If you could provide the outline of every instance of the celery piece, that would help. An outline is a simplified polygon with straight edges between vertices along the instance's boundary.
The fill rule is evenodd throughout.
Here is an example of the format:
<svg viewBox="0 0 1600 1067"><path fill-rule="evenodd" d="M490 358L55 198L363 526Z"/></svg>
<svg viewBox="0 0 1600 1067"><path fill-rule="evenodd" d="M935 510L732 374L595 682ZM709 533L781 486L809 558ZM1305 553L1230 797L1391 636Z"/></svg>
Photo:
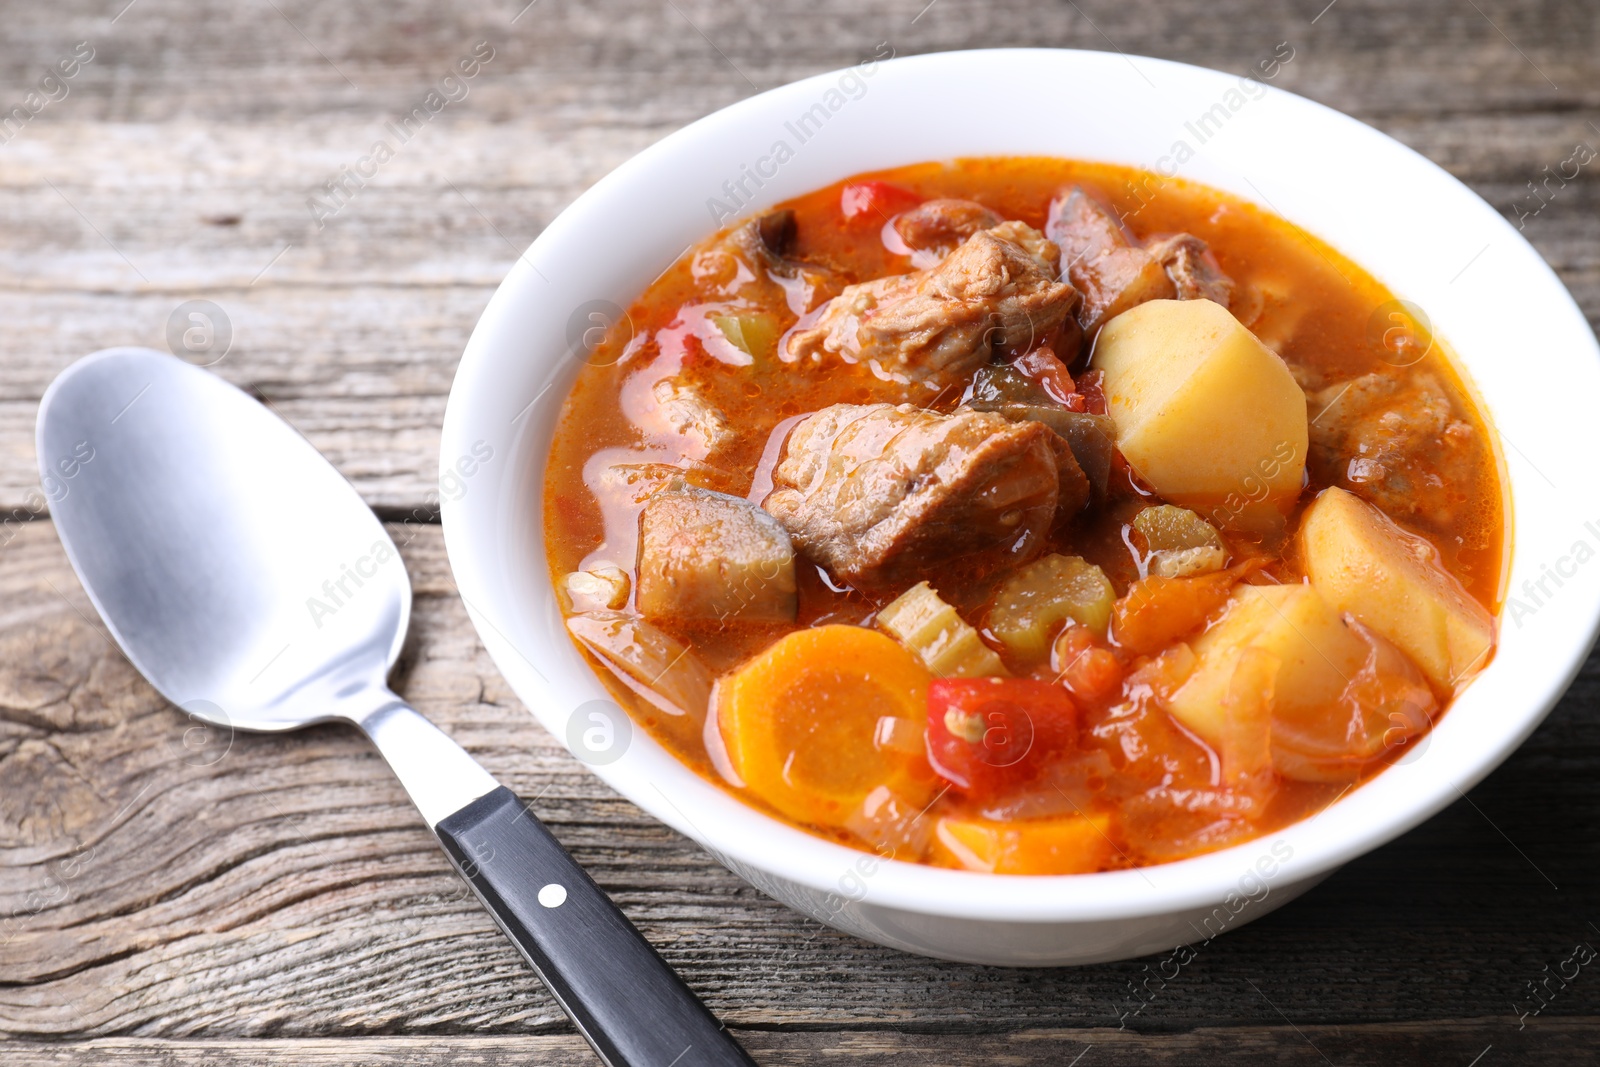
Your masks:
<svg viewBox="0 0 1600 1067"><path fill-rule="evenodd" d="M984 645L978 634L925 581L908 590L878 613L876 620L877 627L917 654L934 674L943 677L1007 676L1008 672L994 651Z"/></svg>
<svg viewBox="0 0 1600 1067"><path fill-rule="evenodd" d="M1214 572L1223 568L1227 559L1226 549L1218 531L1195 512L1171 505L1158 505L1143 509L1134 519L1133 526L1144 538L1147 546L1146 567L1149 574L1164 577L1183 577Z"/></svg>
<svg viewBox="0 0 1600 1067"><path fill-rule="evenodd" d="M752 362L758 366L769 366L776 360L777 346L781 331L776 317L767 312L745 312L734 314L719 314L710 316L710 320L733 346L751 357Z"/></svg>
<svg viewBox="0 0 1600 1067"><path fill-rule="evenodd" d="M1020 569L1003 583L996 594L988 619L988 630L1014 654L1026 660L1042 660L1048 652L1053 631L1068 618L1104 635L1116 596L1114 588L1100 568L1078 557L1051 554Z"/></svg>

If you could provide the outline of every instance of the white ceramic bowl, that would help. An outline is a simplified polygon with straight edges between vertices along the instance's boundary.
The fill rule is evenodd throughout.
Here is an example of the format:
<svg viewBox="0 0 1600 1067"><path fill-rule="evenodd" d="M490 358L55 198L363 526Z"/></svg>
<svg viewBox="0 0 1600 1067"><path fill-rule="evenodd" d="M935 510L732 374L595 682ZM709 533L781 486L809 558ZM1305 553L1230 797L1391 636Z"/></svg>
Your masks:
<svg viewBox="0 0 1600 1067"><path fill-rule="evenodd" d="M1400 835L1459 798L1525 740L1569 684L1595 638L1600 590L1600 498L1594 491L1600 356L1587 323L1553 273L1503 218L1447 173L1397 142L1331 109L1227 74L1148 58L1078 51L999 50L929 54L821 75L750 98L687 126L629 161L581 196L540 235L494 295L466 348L448 403L442 452L442 511L449 556L463 598L490 654L524 704L559 739L579 705L607 694L565 636L545 566L540 489L556 416L581 363L571 341L606 302L625 307L690 244L716 229L715 205L744 177L740 216L863 171L960 156L1046 155L1166 168L1179 141L1195 152L1176 173L1256 202L1329 242L1427 313L1478 384L1503 444L1516 524L1499 652L1415 754L1309 820L1257 841L1165 866L1081 876L1010 877L958 872L878 859L807 835L752 809L693 774L638 730L620 760L593 768L611 787L706 849L757 888L826 923L879 943L940 958L1011 965L1073 964L1132 957L1216 936L1293 899L1343 863ZM790 157L773 162L780 141Z"/></svg>

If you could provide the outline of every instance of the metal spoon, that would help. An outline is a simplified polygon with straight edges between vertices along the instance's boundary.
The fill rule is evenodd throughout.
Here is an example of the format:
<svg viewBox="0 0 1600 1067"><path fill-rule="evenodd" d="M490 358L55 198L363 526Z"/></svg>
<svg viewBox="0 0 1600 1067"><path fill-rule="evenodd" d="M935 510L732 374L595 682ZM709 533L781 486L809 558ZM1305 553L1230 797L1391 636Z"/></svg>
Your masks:
<svg viewBox="0 0 1600 1067"><path fill-rule="evenodd" d="M154 350L119 348L88 355L58 376L41 403L36 436L41 472L57 531L86 591L130 661L165 697L198 718L229 728L278 732L329 720L359 725L388 760L450 858L601 1058L613 1067L751 1065L749 1057L531 812L460 747L387 688L386 678L405 636L412 595L405 568L383 526L350 486L310 444L261 404L212 374Z"/></svg>

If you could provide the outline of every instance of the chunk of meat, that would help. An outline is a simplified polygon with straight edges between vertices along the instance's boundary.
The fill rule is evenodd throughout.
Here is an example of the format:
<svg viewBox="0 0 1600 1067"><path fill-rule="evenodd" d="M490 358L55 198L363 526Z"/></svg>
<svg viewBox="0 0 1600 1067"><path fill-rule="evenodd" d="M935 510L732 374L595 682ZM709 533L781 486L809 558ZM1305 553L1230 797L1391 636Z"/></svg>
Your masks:
<svg viewBox="0 0 1600 1067"><path fill-rule="evenodd" d="M1113 211L1081 189L1075 188L1051 204L1046 234L1060 246L1067 277L1086 297L1077 317L1086 335L1092 335L1103 323L1139 304L1156 299L1207 299L1229 308L1233 298L1233 282L1216 263L1204 241L1188 233L1175 234L1143 247L1123 226Z"/></svg>
<svg viewBox="0 0 1600 1067"><path fill-rule="evenodd" d="M1019 220L1007 220L987 231L991 235L1022 248L1045 270L1054 273L1059 280L1061 260L1059 247L1042 232Z"/></svg>
<svg viewBox="0 0 1600 1067"><path fill-rule="evenodd" d="M947 582L953 573L982 574L1004 563L1025 562L1038 554L1061 505L1064 466L1075 471L1073 511L1083 505L1088 487L1063 441L1047 427L1035 422L1010 422L998 415L959 408L949 416L908 405L833 405L796 424L786 443L764 506L789 530L797 546L840 580L869 591L898 590L933 576Z"/></svg>
<svg viewBox="0 0 1600 1067"><path fill-rule="evenodd" d="M1034 422L1043 424L1055 432L1075 460L1071 465L1062 464L1062 514L1075 513L1078 509L1069 505L1081 496L1085 499L1103 500L1107 491L1115 441L1111 420L1105 416L1070 411L1057 405L1045 404L1002 403L990 405L974 403L974 409L994 412L1012 422Z"/></svg>
<svg viewBox="0 0 1600 1067"><path fill-rule="evenodd" d="M1313 473L1322 482L1343 487L1372 503L1392 518L1415 521L1440 531L1449 527L1460 509L1474 496L1477 477L1474 427L1462 419L1450 394L1432 373L1370 373L1343 383L1332 384L1308 397L1310 460Z"/></svg>
<svg viewBox="0 0 1600 1067"><path fill-rule="evenodd" d="M933 268L849 286L823 308L814 320L789 334L784 347L784 359L821 361L826 355L867 362L880 378L908 384L919 382L935 392L961 384L999 348L1026 349L1064 324L1079 298L1071 286L1057 280L1058 252L1036 231L1022 223L1010 222L974 234Z"/></svg>
<svg viewBox="0 0 1600 1067"><path fill-rule="evenodd" d="M1220 268L1209 253L1209 247L1202 239L1186 233L1180 233L1150 244L1148 250L1158 261L1174 284L1178 300L1208 299L1224 307L1230 307L1234 288L1233 282Z"/></svg>
<svg viewBox="0 0 1600 1067"><path fill-rule="evenodd" d="M975 201L945 198L927 201L894 217L889 227L901 246L896 248L888 230L884 235L890 251L910 256L914 267L925 268L933 266L962 243L977 233L1000 225L1003 220L997 213Z"/></svg>
<svg viewBox="0 0 1600 1067"><path fill-rule="evenodd" d="M1178 289L1160 261L1134 241L1111 210L1078 187L1051 203L1045 234L1059 246L1064 274L1084 296L1077 318L1086 336L1092 336L1105 322L1132 307L1152 299L1174 299Z"/></svg>
<svg viewBox="0 0 1600 1067"><path fill-rule="evenodd" d="M976 410L994 412L1013 422L1032 421L1046 424L1066 442L1086 480L1093 500L1102 502L1107 491L1115 441L1114 427L1108 416L1070 409L1047 386L1047 380L1032 380L1016 369L1024 362L1020 360L1005 366L989 366L979 370L967 395L966 404ZM1064 502L1070 499L1064 488Z"/></svg>
<svg viewBox="0 0 1600 1067"><path fill-rule="evenodd" d="M586 473L586 480L597 497L633 506L641 506L650 497L675 478L680 478L703 488L718 489L732 488L738 479L728 472L700 463L681 466L660 462L612 462L598 465L592 478Z"/></svg>
<svg viewBox="0 0 1600 1067"><path fill-rule="evenodd" d="M738 298L762 307L773 303L781 291L782 299L796 316L803 315L839 292L847 280L832 268L793 257L798 232L794 211L786 209L754 218L740 225L695 258L691 268L698 283L724 297Z"/></svg>
<svg viewBox="0 0 1600 1067"><path fill-rule="evenodd" d="M772 516L746 499L701 489L676 480L651 497L641 513L637 563L637 607L647 619L675 623L787 622L795 618L797 603L794 551L789 534Z"/></svg>
<svg viewBox="0 0 1600 1067"><path fill-rule="evenodd" d="M1074 457L1075 465L1084 476L1086 492L1096 501L1104 501L1107 492L1115 447L1114 426L1108 416L1086 412L1075 412L1056 407L1027 406L1020 411L1011 405L997 411L1012 421L1031 420L1045 424L1063 440Z"/></svg>

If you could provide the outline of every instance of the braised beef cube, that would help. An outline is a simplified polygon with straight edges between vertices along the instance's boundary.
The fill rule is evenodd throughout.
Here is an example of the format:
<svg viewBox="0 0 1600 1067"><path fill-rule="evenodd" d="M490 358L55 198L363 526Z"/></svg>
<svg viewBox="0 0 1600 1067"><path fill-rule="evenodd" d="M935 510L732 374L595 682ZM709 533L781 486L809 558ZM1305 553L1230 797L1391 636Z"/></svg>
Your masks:
<svg viewBox="0 0 1600 1067"><path fill-rule="evenodd" d="M1209 253L1208 244L1199 238L1187 233L1180 233L1148 245L1148 250L1161 264L1174 285L1178 300L1206 299L1230 308L1234 289L1234 283L1220 268Z"/></svg>
<svg viewBox="0 0 1600 1067"><path fill-rule="evenodd" d="M841 581L868 591L900 590L932 576L948 581L952 573L980 575L1006 563L1025 562L1040 552L1062 501L1063 466L1072 467L1080 486L1074 508L1082 505L1088 488L1060 437L1040 423L1013 423L998 415L961 408L947 415L907 405L833 405L796 424L786 443L764 506L789 530L797 547Z"/></svg>
<svg viewBox="0 0 1600 1067"><path fill-rule="evenodd" d="M1028 226L1012 222L974 234L932 269L849 286L827 304L810 324L788 335L784 358L793 361L839 357L851 362L866 361L883 378L904 383L922 383L933 392L959 387L1000 348L1023 350L1061 327L1079 299L1072 287L1057 280L1057 253L1053 245Z"/></svg>
<svg viewBox="0 0 1600 1067"><path fill-rule="evenodd" d="M1085 480L1089 496L1096 501L1103 501L1107 491L1115 443L1114 430L1109 417L1085 412L1075 412L1052 403L1002 403L987 405L974 402L972 406L978 409L991 411L1015 422L1038 422L1050 428L1065 442Z"/></svg>
<svg viewBox="0 0 1600 1067"><path fill-rule="evenodd" d="M935 199L923 203L894 217L891 224L893 230L911 256L913 265L922 268L933 266L956 247L978 232L1001 225L1002 218L990 209L974 201L958 199Z"/></svg>
<svg viewBox="0 0 1600 1067"><path fill-rule="evenodd" d="M1086 478L1092 500L1103 501L1108 486L1112 454L1114 450L1114 431L1109 417L1069 410L1048 394L1041 384L1010 365L991 365L980 369L974 377L966 402L972 409L997 413L1014 422L1037 421L1049 427L1067 443L1078 468ZM1072 497L1064 493L1064 514Z"/></svg>
<svg viewBox="0 0 1600 1067"><path fill-rule="evenodd" d="M1111 210L1081 189L1075 188L1051 204L1045 233L1059 246L1064 274L1084 298L1077 317L1085 335L1092 337L1105 322L1128 309L1152 299L1175 299L1176 287L1158 259L1136 243Z"/></svg>
<svg viewBox="0 0 1600 1067"><path fill-rule="evenodd" d="M1433 374L1432 373L1371 373L1308 395L1309 465L1319 480L1348 489L1397 519L1409 520L1439 531L1448 530L1462 508L1478 496L1479 448L1473 427L1461 417L1451 396Z"/></svg>
<svg viewBox="0 0 1600 1067"><path fill-rule="evenodd" d="M650 498L641 513L637 566L637 606L643 615L652 620L679 624L793 621L797 605L794 551L789 535L772 516L746 499L695 487L680 480L670 483Z"/></svg>

